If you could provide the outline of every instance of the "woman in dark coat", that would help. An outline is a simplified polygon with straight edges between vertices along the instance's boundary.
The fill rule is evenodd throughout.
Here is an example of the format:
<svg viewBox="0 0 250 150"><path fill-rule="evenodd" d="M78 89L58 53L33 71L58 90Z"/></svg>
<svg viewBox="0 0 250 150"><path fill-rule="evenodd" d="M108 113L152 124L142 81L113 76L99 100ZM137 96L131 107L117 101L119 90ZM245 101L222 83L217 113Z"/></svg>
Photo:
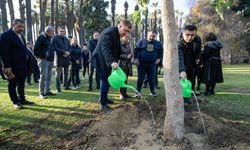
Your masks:
<svg viewBox="0 0 250 150"><path fill-rule="evenodd" d="M204 69L202 80L202 82L206 84L206 88L205 93L206 96L213 95L215 94L214 90L216 83L222 83L223 81L222 67L221 62L220 51L222 47L223 47L221 43L217 41L217 37L214 33L210 32L209 33L205 33L203 38L205 46L204 47L203 55Z"/></svg>
<svg viewBox="0 0 250 150"><path fill-rule="evenodd" d="M68 86L70 86L70 83L72 80L73 84L73 89L79 88L79 71L81 67L81 49L77 44L77 40L74 38L71 39L71 44L69 52L70 52L71 69L70 70L70 77L68 81Z"/></svg>
<svg viewBox="0 0 250 150"><path fill-rule="evenodd" d="M128 77L131 65L131 61L130 60L132 56L132 53L130 45L128 39L128 35L127 35L121 38L121 53L120 58L118 63L119 65L125 73L127 77ZM127 89L125 88L120 88L120 99L122 100L126 100L126 98L130 98L132 97L127 94ZM127 84L127 80L126 79L125 84Z"/></svg>

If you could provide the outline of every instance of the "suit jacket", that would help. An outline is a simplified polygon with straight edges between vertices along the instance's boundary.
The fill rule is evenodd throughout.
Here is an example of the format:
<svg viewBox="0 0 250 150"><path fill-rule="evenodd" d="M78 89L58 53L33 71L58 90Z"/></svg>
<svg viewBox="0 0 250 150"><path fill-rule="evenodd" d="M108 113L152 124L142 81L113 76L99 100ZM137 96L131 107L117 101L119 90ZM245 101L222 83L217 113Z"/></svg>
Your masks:
<svg viewBox="0 0 250 150"><path fill-rule="evenodd" d="M26 43L24 38L22 35L23 43L20 39L16 33L11 29L7 30L9 31L4 32L1 36L0 43L0 48L1 46L0 52L4 66L4 68L11 68L14 75L17 76L26 76L28 72L28 54L27 49L25 43Z"/></svg>
<svg viewBox="0 0 250 150"><path fill-rule="evenodd" d="M70 61L69 57L70 56L66 57L63 56L65 52L70 50L70 45L69 41L66 37L62 37L58 35L57 35L53 37L52 42L53 47L55 52L56 52L55 58L56 64L56 66L60 66L63 67L68 66L70 65Z"/></svg>
<svg viewBox="0 0 250 150"><path fill-rule="evenodd" d="M117 27L110 27L108 28L107 28L102 32L100 36L95 50L93 55L96 55L96 60L97 66L100 70L101 71L107 72L109 74L111 70L111 64L114 62L118 62L120 56L121 50L120 36Z"/></svg>

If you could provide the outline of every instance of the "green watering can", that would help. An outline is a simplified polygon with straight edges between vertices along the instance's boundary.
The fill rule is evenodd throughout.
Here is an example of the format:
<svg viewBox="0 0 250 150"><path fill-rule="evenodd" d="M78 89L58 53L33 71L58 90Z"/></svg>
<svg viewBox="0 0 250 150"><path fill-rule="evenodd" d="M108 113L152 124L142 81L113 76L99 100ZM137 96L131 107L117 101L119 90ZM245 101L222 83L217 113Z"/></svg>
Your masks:
<svg viewBox="0 0 250 150"><path fill-rule="evenodd" d="M181 79L180 82L182 89L183 96L184 98L188 98L191 97L192 93L192 86L191 82L187 79Z"/></svg>
<svg viewBox="0 0 250 150"><path fill-rule="evenodd" d="M108 77L108 81L111 86L111 87L116 88L129 88L135 91L137 90L132 86L128 85L125 84L125 82L127 79L127 77L123 70L119 67L116 69L112 69L111 75Z"/></svg>

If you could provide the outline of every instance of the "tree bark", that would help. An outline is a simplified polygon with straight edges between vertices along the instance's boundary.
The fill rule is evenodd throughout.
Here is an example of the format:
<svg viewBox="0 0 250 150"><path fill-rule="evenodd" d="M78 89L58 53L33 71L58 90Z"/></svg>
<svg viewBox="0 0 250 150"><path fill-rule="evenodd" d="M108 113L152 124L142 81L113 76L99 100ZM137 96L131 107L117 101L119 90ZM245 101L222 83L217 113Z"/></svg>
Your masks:
<svg viewBox="0 0 250 150"><path fill-rule="evenodd" d="M20 14L20 18L21 20L25 21L25 6L23 2L23 0L19 0L19 6Z"/></svg>
<svg viewBox="0 0 250 150"><path fill-rule="evenodd" d="M148 30L148 7L146 7L145 18L145 33L144 31L145 38L147 38Z"/></svg>
<svg viewBox="0 0 250 150"><path fill-rule="evenodd" d="M43 32L45 28L45 18L46 20L45 16L47 1L48 0L39 0L40 12L40 28L39 33Z"/></svg>
<svg viewBox="0 0 250 150"><path fill-rule="evenodd" d="M13 14L15 14L13 6L13 1L12 0L8 0L9 11L11 19L11 24L15 18L15 15Z"/></svg>
<svg viewBox="0 0 250 150"><path fill-rule="evenodd" d="M59 24L59 14L58 5L59 1L58 3L59 0L56 0L56 2L55 9L56 7L55 16L55 32L57 33L58 28Z"/></svg>
<svg viewBox="0 0 250 150"><path fill-rule="evenodd" d="M116 0L111 0L111 6L112 20L112 26L115 26L115 10Z"/></svg>
<svg viewBox="0 0 250 150"><path fill-rule="evenodd" d="M181 88L179 82L179 67L177 45L176 25L175 20L173 0L161 0L162 20L164 40L164 52L163 59L164 77L164 81L166 97L166 105L167 107L165 120L164 125L164 138L172 140L179 140L183 138L184 130L184 107Z"/></svg>
<svg viewBox="0 0 250 150"><path fill-rule="evenodd" d="M128 9L129 5L128 5L127 1L125 1L124 6L125 15L125 19L128 19L127 14Z"/></svg>
<svg viewBox="0 0 250 150"><path fill-rule="evenodd" d="M26 28L27 34L25 35L27 35L26 39L29 41L32 41L32 23L31 8L31 1L30 0L26 0L26 15L27 19Z"/></svg>
<svg viewBox="0 0 250 150"><path fill-rule="evenodd" d="M51 13L50 24L53 28L54 26L54 0L51 0Z"/></svg>
<svg viewBox="0 0 250 150"><path fill-rule="evenodd" d="M6 0L1 0L0 2L1 12L2 16L1 14L2 18L2 30L3 32L7 30L8 30L8 26L7 21L8 23L7 17L6 2Z"/></svg>
<svg viewBox="0 0 250 150"><path fill-rule="evenodd" d="M80 3L80 10L78 18L79 33L79 37L80 45L83 45L85 41L85 31L83 25L83 9L82 11L83 7L83 0L81 0Z"/></svg>

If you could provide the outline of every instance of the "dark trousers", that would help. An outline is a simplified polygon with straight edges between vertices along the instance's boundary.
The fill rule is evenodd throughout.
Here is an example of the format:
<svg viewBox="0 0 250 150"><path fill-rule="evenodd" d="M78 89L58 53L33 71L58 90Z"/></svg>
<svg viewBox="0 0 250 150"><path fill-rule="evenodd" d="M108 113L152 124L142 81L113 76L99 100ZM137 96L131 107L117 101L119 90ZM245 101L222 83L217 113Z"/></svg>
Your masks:
<svg viewBox="0 0 250 150"><path fill-rule="evenodd" d="M21 102L21 101L25 100L24 87L25 89L25 82L26 76L16 76L15 78L8 81L8 90L10 98L13 103Z"/></svg>
<svg viewBox="0 0 250 150"><path fill-rule="evenodd" d="M33 73L33 77L35 83L37 83L39 79L40 75L40 71L38 66L36 67L34 67L34 72L32 73L29 73L27 76L27 83L31 83L31 77Z"/></svg>
<svg viewBox="0 0 250 150"><path fill-rule="evenodd" d="M102 71L100 75L101 81L100 97L100 102L103 107L104 107L108 105L107 103L108 97L108 93L110 86L107 79L108 79L108 75L109 76L107 72L103 71Z"/></svg>
<svg viewBox="0 0 250 150"><path fill-rule="evenodd" d="M187 77L187 78L192 84L192 88L193 92L195 89L195 85L196 71L196 70L194 66L192 67L187 67L186 71Z"/></svg>
<svg viewBox="0 0 250 150"><path fill-rule="evenodd" d="M91 62L90 66L89 81L89 88L92 88L93 78L93 76L95 68L95 64ZM96 68L96 76L95 74L96 86L99 87L100 87L100 72L98 68Z"/></svg>
<svg viewBox="0 0 250 150"><path fill-rule="evenodd" d="M137 89L138 92L141 92L142 85L145 78L145 76L146 74L149 82L149 84L151 93L155 93L155 76L156 70L155 72L156 65L153 61L152 63L139 63L138 68L137 66L138 72Z"/></svg>
<svg viewBox="0 0 250 150"><path fill-rule="evenodd" d="M159 86L158 85L158 65L156 65L156 67L155 72L156 70L155 75L155 87ZM148 82L148 79L146 74L144 81L144 86L147 86Z"/></svg>
<svg viewBox="0 0 250 150"><path fill-rule="evenodd" d="M83 77L85 77L86 71L89 76L89 63L83 63L82 68L83 66Z"/></svg>
<svg viewBox="0 0 250 150"><path fill-rule="evenodd" d="M66 89L68 86L67 81L68 83L68 78L69 66L65 66L63 67L61 66L57 66L56 69L56 87L58 91L62 91L61 90L60 86L61 82L60 78L63 73L63 85Z"/></svg>
<svg viewBox="0 0 250 150"><path fill-rule="evenodd" d="M130 68L129 67L125 68L126 67L121 67L124 72L124 74L125 72L127 79L130 72ZM119 91L121 95L126 96L127 94L127 88L120 88ZM127 84L127 80L126 79L125 84Z"/></svg>
<svg viewBox="0 0 250 150"><path fill-rule="evenodd" d="M70 76L68 82L68 87L70 86L71 80L72 82L74 87L76 87L79 83L80 82L79 79L79 69L74 69L70 70Z"/></svg>

